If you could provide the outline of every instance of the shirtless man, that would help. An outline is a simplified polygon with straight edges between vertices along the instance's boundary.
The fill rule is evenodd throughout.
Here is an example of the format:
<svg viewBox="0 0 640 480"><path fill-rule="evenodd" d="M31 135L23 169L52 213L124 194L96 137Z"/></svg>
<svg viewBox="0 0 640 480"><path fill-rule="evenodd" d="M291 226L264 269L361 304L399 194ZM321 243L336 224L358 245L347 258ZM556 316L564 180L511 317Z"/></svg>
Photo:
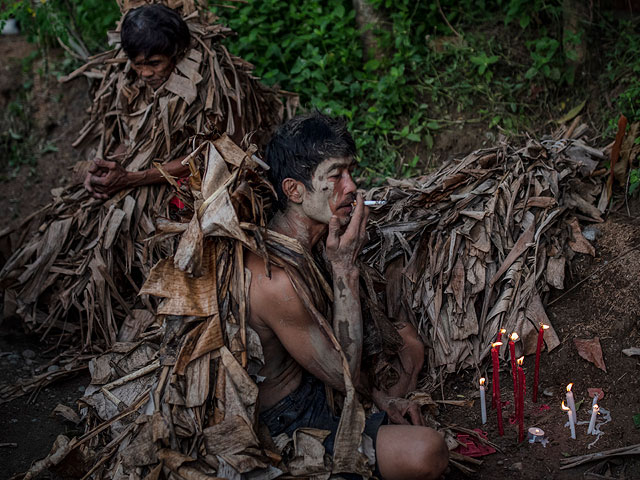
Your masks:
<svg viewBox="0 0 640 480"><path fill-rule="evenodd" d="M324 238L326 257L331 267L334 295L332 323L334 333L346 356L354 385L362 392L367 388L361 370L363 330L359 291L359 273L356 260L364 241L368 212L351 176L355 163L355 145L343 122L316 113L290 120L278 130L267 147L266 159L271 168L269 175L278 195L278 212L270 223L270 229L294 238L309 252ZM322 428L333 432L325 442L325 448L331 454L338 420L328 409L324 384L341 391L345 391L341 357L298 297L288 276L282 269L272 267L271 278L266 275L264 261L255 254L246 253L246 264L252 273L250 292L250 323L260 337L264 351L265 365L260 374L266 378L260 385L260 416L273 436L302 427ZM384 425L385 414L375 414L367 420L364 433L373 438L376 449L376 473L386 480L439 478L448 465L448 450L442 437L435 430L422 426L420 413L405 400L374 390L372 396L377 405L395 424ZM399 330L406 344L399 355L404 378L395 394L405 394L414 387L423 359L422 345L411 326ZM409 414L414 425L409 425L404 414Z"/></svg>

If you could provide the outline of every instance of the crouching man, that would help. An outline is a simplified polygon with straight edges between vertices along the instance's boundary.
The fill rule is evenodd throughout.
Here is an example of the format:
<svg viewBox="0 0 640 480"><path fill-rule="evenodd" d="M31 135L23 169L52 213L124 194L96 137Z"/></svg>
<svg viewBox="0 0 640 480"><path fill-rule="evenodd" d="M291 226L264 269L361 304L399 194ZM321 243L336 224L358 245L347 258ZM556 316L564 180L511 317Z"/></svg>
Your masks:
<svg viewBox="0 0 640 480"><path fill-rule="evenodd" d="M266 160L270 167L269 175L278 195L278 211L270 223L270 229L293 238L310 252L323 240L325 245L325 255L331 269L334 299L331 307L333 332L346 357L354 384L359 391L368 390L377 406L385 413L374 414L367 420L364 432L373 439L376 452L376 474L387 480L440 478L448 465L448 452L444 439L434 430L423 426L418 409L401 397L414 388L424 357L423 347L413 327L406 325L398 330L405 343L398 356L400 378L393 391L381 392L366 387L365 375L361 373L363 329L359 290L359 272L356 261L365 238L368 212L352 178L355 161L355 144L342 121L313 112L289 121L278 130L267 147ZM260 373L265 379L260 385L260 417L274 436L304 427L326 429L332 432L324 442L327 453L333 453L333 443L339 420L330 412L325 393L325 385L341 391L345 390L341 356L305 307L286 272L273 266L270 277L266 274L264 260L248 251L245 260L252 274L249 296L250 306L250 324L260 337L264 351L265 365Z"/></svg>

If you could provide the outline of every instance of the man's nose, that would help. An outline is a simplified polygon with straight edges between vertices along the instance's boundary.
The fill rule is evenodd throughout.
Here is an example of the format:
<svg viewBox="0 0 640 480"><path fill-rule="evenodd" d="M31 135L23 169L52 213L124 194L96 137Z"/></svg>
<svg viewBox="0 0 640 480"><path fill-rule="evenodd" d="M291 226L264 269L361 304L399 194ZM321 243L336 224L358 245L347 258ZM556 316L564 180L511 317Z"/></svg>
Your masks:
<svg viewBox="0 0 640 480"><path fill-rule="evenodd" d="M140 74L141 76L145 78L152 77L153 75L153 70L152 68L143 66L141 69Z"/></svg>
<svg viewBox="0 0 640 480"><path fill-rule="evenodd" d="M348 172L347 174L346 172L346 177L344 185L344 193L346 194L350 194L356 192L357 188L357 187L351 175L352 174Z"/></svg>

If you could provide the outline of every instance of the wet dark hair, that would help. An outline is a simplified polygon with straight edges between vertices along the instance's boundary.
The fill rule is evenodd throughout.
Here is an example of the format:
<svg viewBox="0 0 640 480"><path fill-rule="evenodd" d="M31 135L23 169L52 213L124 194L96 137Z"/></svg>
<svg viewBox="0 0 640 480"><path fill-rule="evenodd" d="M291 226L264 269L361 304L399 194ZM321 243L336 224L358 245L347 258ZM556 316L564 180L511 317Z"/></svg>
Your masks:
<svg viewBox="0 0 640 480"><path fill-rule="evenodd" d="M286 207L288 199L282 189L282 181L288 177L301 182L312 192L311 179L318 165L326 159L338 157L354 157L356 152L355 143L346 126L346 122L342 119L330 117L315 111L311 113L298 116L281 125L271 139L265 150L265 159L270 168L267 175L277 194L276 208L283 211Z"/></svg>
<svg viewBox="0 0 640 480"><path fill-rule="evenodd" d="M123 19L121 31L121 44L127 56L132 60L142 54L146 58L155 55L166 55L172 58L176 58L184 54L190 43L190 32L184 20L177 11L160 4L152 4L143 6L129 11Z"/></svg>

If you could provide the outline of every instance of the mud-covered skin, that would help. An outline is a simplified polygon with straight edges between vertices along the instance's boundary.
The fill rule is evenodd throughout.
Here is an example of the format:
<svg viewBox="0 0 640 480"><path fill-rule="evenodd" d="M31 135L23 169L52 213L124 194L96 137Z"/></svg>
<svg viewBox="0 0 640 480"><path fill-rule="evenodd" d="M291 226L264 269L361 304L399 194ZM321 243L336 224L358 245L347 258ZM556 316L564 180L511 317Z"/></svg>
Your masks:
<svg viewBox="0 0 640 480"><path fill-rule="evenodd" d="M296 239L309 251L325 236L327 258L332 266L334 285L333 325L335 334L347 357L354 381L359 376L362 339L362 324L358 282L359 274L355 261L364 241L368 209L364 206L360 194L355 209L351 205L356 196L356 187L351 177L351 171L354 165L352 159L332 158L321 162L312 178L312 189L308 189L300 182L287 178L283 183L283 189L290 199L287 209L275 216L270 225L271 229ZM250 290L251 324L261 338L265 356L265 366L260 374L267 379L260 384L261 409L268 408L299 386L303 368L325 383L339 390L344 390L342 360L329 339L309 314L296 293L286 273L282 269L272 268L271 278L267 278L262 259L251 253L246 254L246 265L253 272Z"/></svg>

